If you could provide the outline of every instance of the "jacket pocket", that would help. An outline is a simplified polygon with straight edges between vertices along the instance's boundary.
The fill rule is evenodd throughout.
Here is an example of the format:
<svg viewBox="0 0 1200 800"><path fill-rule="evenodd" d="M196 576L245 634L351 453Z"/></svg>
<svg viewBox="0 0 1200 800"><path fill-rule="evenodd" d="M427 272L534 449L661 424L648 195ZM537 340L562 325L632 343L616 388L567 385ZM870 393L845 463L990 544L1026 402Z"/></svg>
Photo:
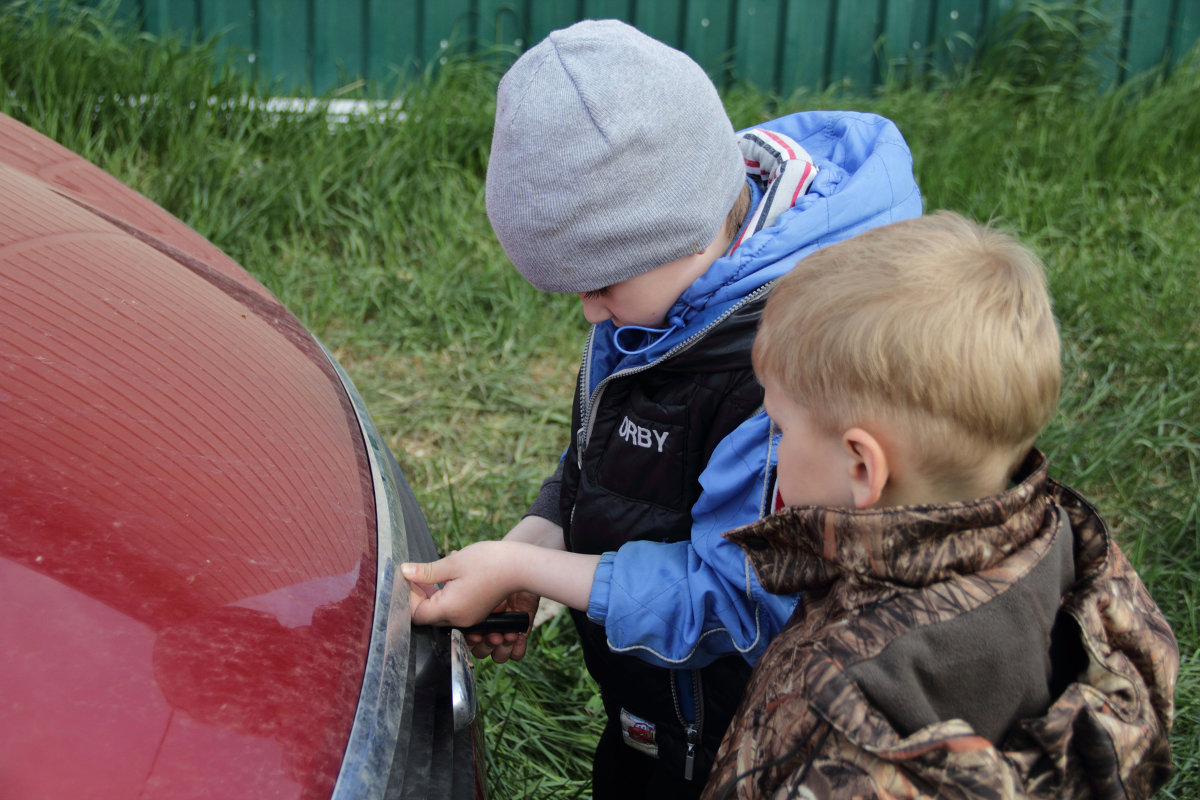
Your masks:
<svg viewBox="0 0 1200 800"><path fill-rule="evenodd" d="M595 466L596 484L622 497L676 511L684 510L689 499L685 490L687 445L686 426L679 422L687 417L686 407L657 406L646 409L627 406L615 411L609 423L607 440L602 443L603 451Z"/></svg>

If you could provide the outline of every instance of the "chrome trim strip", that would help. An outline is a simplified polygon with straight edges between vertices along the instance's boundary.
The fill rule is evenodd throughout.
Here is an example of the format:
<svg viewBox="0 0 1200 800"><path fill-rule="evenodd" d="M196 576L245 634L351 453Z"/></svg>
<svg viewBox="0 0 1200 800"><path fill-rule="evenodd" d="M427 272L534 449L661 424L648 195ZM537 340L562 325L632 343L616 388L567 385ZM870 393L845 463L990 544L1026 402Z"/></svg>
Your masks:
<svg viewBox="0 0 1200 800"><path fill-rule="evenodd" d="M353 405L370 463L375 500L377 539L377 570L375 600L371 637L358 705L342 764L332 796L336 800L382 798L387 787L395 752L408 675L406 665L410 643L410 614L407 591L394 592L395 569L408 553L402 509L388 501L397 495L395 479L381 457L386 446L366 411L365 403L340 365L329 351L320 345L336 371Z"/></svg>
<svg viewBox="0 0 1200 800"><path fill-rule="evenodd" d="M477 701L474 665L470 651L462 632L457 629L450 629L451 694L454 731L459 731L469 728L476 718L477 710Z"/></svg>

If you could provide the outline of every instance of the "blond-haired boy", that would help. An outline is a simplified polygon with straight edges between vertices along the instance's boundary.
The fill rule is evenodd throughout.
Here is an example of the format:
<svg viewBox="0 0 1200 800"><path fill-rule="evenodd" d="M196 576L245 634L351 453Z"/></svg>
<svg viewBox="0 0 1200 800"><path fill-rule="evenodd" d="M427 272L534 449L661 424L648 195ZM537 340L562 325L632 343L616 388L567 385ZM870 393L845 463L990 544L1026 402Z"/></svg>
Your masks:
<svg viewBox="0 0 1200 800"><path fill-rule="evenodd" d="M726 535L744 548L764 588L804 594L796 613L759 662L713 766L705 797L1144 797L1163 783L1170 771L1169 733L1178 656L1175 639L1161 613L1090 504L1047 476L1046 458L1031 445L1054 411L1061 382L1059 339L1041 265L1031 252L1003 233L945 212L879 227L811 255L780 281L768 302L752 354L770 416L780 431L777 485L782 511Z"/></svg>

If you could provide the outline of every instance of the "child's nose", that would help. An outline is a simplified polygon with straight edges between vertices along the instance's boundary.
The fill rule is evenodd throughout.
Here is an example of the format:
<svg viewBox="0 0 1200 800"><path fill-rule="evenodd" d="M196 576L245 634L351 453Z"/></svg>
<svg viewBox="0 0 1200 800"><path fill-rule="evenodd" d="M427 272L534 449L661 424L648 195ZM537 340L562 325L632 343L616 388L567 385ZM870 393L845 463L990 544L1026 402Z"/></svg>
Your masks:
<svg viewBox="0 0 1200 800"><path fill-rule="evenodd" d="M579 293L580 298L582 303L584 316L590 324L598 324L611 318L611 313L608 309L603 299L598 297L590 297L585 293Z"/></svg>

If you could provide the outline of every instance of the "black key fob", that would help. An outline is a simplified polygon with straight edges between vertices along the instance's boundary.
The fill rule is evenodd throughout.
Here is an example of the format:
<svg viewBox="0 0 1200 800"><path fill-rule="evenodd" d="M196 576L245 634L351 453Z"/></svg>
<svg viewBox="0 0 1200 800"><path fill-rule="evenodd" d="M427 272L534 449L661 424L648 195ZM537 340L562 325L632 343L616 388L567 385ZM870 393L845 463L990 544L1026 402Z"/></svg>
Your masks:
<svg viewBox="0 0 1200 800"><path fill-rule="evenodd" d="M463 633L483 634L496 633L523 633L529 629L530 619L528 613L522 612L502 612L489 615L481 622L474 625L460 628Z"/></svg>

